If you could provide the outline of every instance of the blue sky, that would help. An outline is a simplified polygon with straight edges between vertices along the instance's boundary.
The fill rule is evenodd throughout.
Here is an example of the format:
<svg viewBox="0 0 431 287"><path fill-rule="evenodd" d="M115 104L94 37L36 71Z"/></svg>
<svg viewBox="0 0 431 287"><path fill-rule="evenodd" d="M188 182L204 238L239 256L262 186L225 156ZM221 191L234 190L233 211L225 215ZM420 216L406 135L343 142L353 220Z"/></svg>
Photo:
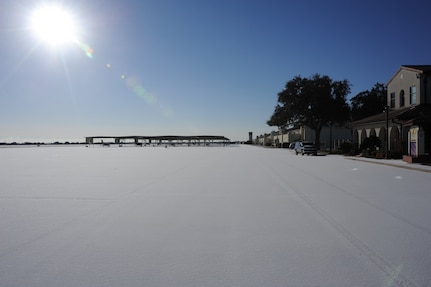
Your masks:
<svg viewBox="0 0 431 287"><path fill-rule="evenodd" d="M386 83L402 64L430 64L429 14L431 6L429 0L395 1L347 1L205 0L127 0L123 1L103 0L48 1L26 0L2 0L0 6L0 142L24 141L83 140L86 135L223 135L233 140L246 140L250 131L257 135L274 130L266 124L277 102L277 93L296 75L307 77L317 73L330 76L334 80L348 79L352 85L350 97L373 87L376 82ZM36 37L29 20L34 10L46 3L57 3L72 14L79 29L79 45L71 42L54 47ZM82 47L92 48L91 58L87 56Z"/></svg>

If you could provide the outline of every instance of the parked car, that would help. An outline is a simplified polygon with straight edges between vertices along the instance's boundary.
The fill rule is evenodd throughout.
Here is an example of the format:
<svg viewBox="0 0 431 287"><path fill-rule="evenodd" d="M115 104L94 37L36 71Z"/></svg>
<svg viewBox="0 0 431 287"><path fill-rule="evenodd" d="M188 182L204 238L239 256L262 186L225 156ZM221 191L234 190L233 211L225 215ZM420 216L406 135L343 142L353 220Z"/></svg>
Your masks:
<svg viewBox="0 0 431 287"><path fill-rule="evenodd" d="M298 142L295 142L294 150L296 155L298 155L300 152L303 156L304 154L311 155L317 155L317 150L315 146L312 142L306 141L302 141Z"/></svg>

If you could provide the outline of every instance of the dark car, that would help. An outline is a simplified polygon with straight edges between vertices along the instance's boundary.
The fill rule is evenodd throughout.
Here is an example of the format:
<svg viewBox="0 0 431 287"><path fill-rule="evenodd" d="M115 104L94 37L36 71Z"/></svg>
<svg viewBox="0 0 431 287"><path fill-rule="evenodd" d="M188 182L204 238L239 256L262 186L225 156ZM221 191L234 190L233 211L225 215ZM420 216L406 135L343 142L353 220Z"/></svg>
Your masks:
<svg viewBox="0 0 431 287"><path fill-rule="evenodd" d="M300 152L303 156L304 154L311 155L317 155L317 150L315 146L312 142L308 141L301 141L299 142L295 142L294 151L295 149L295 153L297 156Z"/></svg>

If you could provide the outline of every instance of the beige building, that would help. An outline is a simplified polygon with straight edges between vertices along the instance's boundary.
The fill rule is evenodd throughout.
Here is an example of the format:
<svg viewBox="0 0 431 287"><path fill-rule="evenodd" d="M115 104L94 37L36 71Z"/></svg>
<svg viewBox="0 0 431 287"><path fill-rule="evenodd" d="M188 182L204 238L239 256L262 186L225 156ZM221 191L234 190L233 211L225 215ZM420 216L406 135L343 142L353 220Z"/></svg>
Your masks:
<svg viewBox="0 0 431 287"><path fill-rule="evenodd" d="M353 122L348 125L353 131L353 142L359 145L368 137L373 135L379 137L382 143L383 149L388 157L394 155L403 155L404 160L410 162L431 161L431 65L405 65L400 67L387 83L387 108L382 113Z"/></svg>
<svg viewBox="0 0 431 287"><path fill-rule="evenodd" d="M307 141L316 142L314 130L306 126L299 126L301 127L284 128L284 129L259 136L256 139L255 144L262 145L278 147L287 147L288 144L297 141ZM321 131L320 138L320 146L321 150L336 150L341 143L346 141L350 141L351 137L351 131L349 128L332 126L334 127L324 126Z"/></svg>

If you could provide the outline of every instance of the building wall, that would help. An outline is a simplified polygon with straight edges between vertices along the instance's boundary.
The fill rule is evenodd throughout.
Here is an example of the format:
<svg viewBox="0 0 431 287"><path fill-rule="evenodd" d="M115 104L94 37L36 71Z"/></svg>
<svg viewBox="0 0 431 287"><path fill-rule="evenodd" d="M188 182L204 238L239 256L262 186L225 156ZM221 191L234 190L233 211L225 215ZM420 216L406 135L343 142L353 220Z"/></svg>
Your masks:
<svg viewBox="0 0 431 287"><path fill-rule="evenodd" d="M333 148L337 146L336 142L350 141L352 138L352 133L351 129L343 127L339 127L333 126L331 133L331 128L328 126L324 126L321 131L320 136L320 143L321 149L329 149L330 145L330 141L332 140L332 146ZM315 131L308 127L302 127L302 139L308 141L316 142Z"/></svg>
<svg viewBox="0 0 431 287"><path fill-rule="evenodd" d="M283 143L284 144L302 140L315 142L315 132L311 128L304 126L296 129L287 130L283 130L283 133L281 135L280 131L276 131L257 137L255 143L260 145L264 145L279 146ZM342 127L332 127L332 148L336 148L338 143L345 141L351 141L352 137L351 129ZM329 145L331 138L330 128L326 126L322 128L321 135L320 134L321 149L329 149Z"/></svg>
<svg viewBox="0 0 431 287"><path fill-rule="evenodd" d="M418 105L425 99L421 99L421 86L420 75L415 71L407 70L402 68L398 71L387 85L388 94L387 97L387 102L390 107L391 100L391 94L395 92L395 107L390 108L397 109L405 107L409 107L413 105ZM410 87L416 86L416 103L411 104L410 99ZM405 99L404 106L400 106L400 97L401 91L404 91Z"/></svg>
<svg viewBox="0 0 431 287"><path fill-rule="evenodd" d="M337 143L347 141L351 141L352 139L352 130L349 128L332 126L332 136L331 134L330 127L324 127L321 132L320 138L321 142L321 148L324 149L329 149L329 144L331 137L332 139L332 148L336 148L337 147Z"/></svg>

